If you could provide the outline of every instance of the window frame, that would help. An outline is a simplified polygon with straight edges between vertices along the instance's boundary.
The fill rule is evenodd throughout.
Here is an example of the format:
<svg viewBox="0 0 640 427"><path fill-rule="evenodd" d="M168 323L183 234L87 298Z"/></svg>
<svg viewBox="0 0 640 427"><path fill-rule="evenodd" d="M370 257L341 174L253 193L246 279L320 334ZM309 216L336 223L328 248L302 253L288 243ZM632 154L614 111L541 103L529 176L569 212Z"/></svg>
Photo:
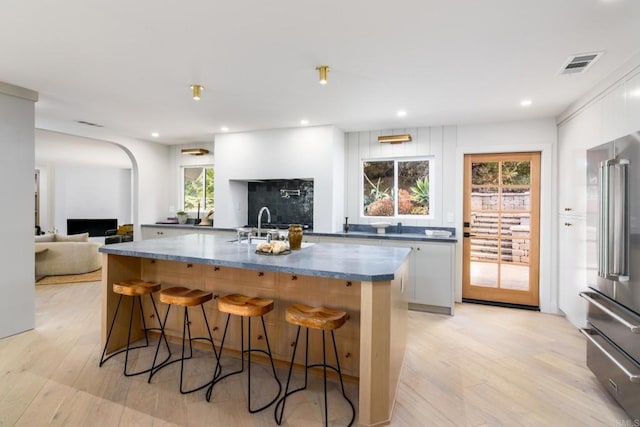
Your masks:
<svg viewBox="0 0 640 427"><path fill-rule="evenodd" d="M212 169L214 174L214 184L215 182L215 168L213 164L203 164L201 165L198 164L194 165L180 165L180 204L181 208L178 211L182 210L188 214L190 213L197 214L196 210L189 210L185 209L185 169L189 168ZM213 204L211 208L206 208L203 200L200 200L201 206L201 212L205 212L209 209L213 209L215 205L215 188L214 191ZM206 199L206 189L203 193ZM204 184L206 185L206 180ZM206 171L205 176L206 178Z"/></svg>
<svg viewBox="0 0 640 427"><path fill-rule="evenodd" d="M359 193L359 214L362 219L374 219L378 220L389 219L433 220L435 216L433 204L434 198L434 178L435 156L417 156L415 157L391 157L371 158L361 159L360 164ZM429 170L429 213L425 215L398 214L398 163L407 162L414 162L427 161ZM392 189L392 195L394 202L394 216L375 216L365 215L364 209L364 190L365 186L364 171L364 164L368 162L394 162L394 185Z"/></svg>

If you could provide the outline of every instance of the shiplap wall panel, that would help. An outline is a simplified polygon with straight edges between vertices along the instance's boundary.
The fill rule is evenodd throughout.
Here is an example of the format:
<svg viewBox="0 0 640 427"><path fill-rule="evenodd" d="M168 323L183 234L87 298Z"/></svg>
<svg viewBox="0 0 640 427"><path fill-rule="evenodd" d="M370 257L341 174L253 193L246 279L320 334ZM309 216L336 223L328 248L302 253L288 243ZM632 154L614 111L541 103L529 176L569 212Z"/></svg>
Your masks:
<svg viewBox="0 0 640 427"><path fill-rule="evenodd" d="M455 204L455 195L449 190L445 198L445 188L451 189L455 176L453 167L455 163L456 143L456 126L446 128L442 127L400 128L355 132L346 134L346 149L345 180L346 190L345 211L351 223L366 223L375 222L375 219L360 216L360 209L362 185L361 180L361 162L366 159L393 158L431 157L434 170L433 181L434 188L432 209L434 214L433 219L413 219L405 218L401 220L404 225L427 226L435 226L446 225L446 212L453 212ZM377 139L379 135L394 135L408 133L412 135L412 142L400 144L393 144L379 143ZM396 224L395 218L392 223Z"/></svg>

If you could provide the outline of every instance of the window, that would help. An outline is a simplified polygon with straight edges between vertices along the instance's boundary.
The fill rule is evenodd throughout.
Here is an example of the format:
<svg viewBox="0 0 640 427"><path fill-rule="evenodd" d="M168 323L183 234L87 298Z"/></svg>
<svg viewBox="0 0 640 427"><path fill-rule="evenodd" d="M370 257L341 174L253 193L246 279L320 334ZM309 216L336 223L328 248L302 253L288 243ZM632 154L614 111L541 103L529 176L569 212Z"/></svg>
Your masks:
<svg viewBox="0 0 640 427"><path fill-rule="evenodd" d="M184 204L183 206L185 211L196 211L199 203L201 210L211 210L214 206L214 169L211 167L183 167L183 196Z"/></svg>
<svg viewBox="0 0 640 427"><path fill-rule="evenodd" d="M431 191L430 187L431 177L431 159L422 158L407 160L396 159L367 161L363 161L363 190L362 215L372 217L402 217L425 218L430 217L430 209Z"/></svg>

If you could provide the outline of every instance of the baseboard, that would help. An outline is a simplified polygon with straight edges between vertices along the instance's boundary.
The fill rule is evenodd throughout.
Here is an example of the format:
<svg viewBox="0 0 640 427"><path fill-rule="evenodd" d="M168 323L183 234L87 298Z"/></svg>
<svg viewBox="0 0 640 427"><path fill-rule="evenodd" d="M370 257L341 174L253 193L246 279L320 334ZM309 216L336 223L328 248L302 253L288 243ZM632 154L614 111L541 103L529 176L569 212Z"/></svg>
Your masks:
<svg viewBox="0 0 640 427"><path fill-rule="evenodd" d="M409 302L408 305L409 310L420 311L438 314L442 314L451 315L452 311L450 307L437 306L433 305L423 304L417 303L413 303Z"/></svg>

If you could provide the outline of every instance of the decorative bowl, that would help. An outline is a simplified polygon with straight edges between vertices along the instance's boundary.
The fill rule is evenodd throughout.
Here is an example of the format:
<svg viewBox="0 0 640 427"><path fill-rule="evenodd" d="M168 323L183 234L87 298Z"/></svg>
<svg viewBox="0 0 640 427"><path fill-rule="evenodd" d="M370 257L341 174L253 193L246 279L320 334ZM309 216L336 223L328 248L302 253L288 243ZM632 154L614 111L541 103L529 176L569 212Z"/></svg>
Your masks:
<svg viewBox="0 0 640 427"><path fill-rule="evenodd" d="M372 223L369 225L376 229L378 234L385 234L385 229L391 225L390 223L386 222L374 222L376 223Z"/></svg>

